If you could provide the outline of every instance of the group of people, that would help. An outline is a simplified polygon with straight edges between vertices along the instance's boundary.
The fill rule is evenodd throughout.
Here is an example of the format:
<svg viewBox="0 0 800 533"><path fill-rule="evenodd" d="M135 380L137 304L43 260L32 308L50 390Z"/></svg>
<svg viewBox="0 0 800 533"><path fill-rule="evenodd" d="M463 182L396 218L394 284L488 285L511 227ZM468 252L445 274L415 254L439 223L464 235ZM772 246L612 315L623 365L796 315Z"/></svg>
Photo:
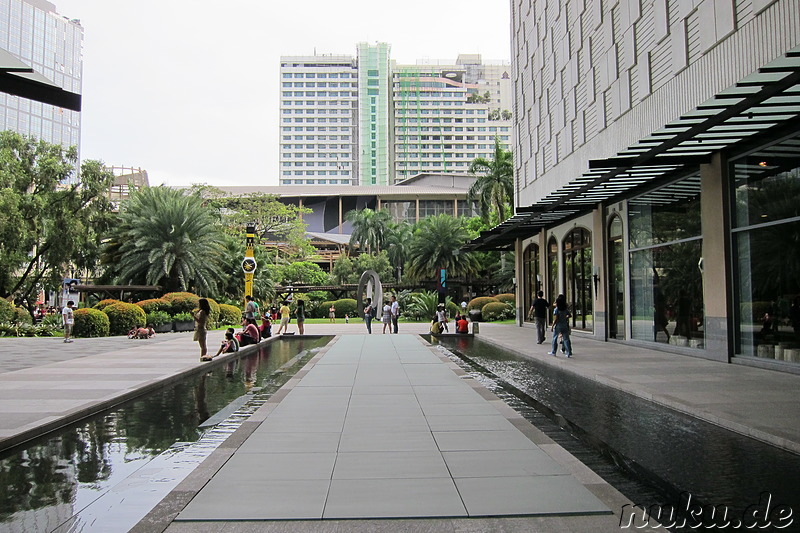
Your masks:
<svg viewBox="0 0 800 533"><path fill-rule="evenodd" d="M569 321L571 316L565 295L559 294L553 306L553 319L550 328L553 334L552 341L552 347L548 355L556 356L558 351L559 341L561 342L563 352L568 358L572 357L572 347L570 337L571 331ZM543 298L543 291L539 291L531 306L528 314L534 318L537 331L537 344L542 344L545 340L545 329L548 324L548 309L552 306L549 302Z"/></svg>
<svg viewBox="0 0 800 533"><path fill-rule="evenodd" d="M439 304L435 314L431 322L430 330L432 334L440 334L444 332L449 332L447 311L444 304ZM467 315L458 311L454 318L455 330L456 334L469 334L469 322L467 319Z"/></svg>
<svg viewBox="0 0 800 533"><path fill-rule="evenodd" d="M383 334L386 334L387 328L390 334L398 334L398 322L400 314L400 308L396 296L392 294L390 302L385 303L380 311L381 321L383 325ZM371 298L367 298L365 302L364 311L364 319L368 333L372 334L372 320L376 319L378 315L378 309L373 304ZM346 314L346 322L348 317Z"/></svg>

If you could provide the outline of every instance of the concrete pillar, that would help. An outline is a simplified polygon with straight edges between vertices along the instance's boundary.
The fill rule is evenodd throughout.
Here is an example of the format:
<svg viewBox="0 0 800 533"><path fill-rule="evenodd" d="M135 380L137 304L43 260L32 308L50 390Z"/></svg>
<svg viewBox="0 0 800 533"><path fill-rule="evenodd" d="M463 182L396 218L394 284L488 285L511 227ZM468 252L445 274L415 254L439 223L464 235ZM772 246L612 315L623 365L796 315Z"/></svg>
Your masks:
<svg viewBox="0 0 800 533"><path fill-rule="evenodd" d="M728 299L732 296L728 273L730 261L728 233L726 220L729 209L727 187L727 162L719 152L713 155L711 162L700 166L701 188L701 225L703 234L702 247L702 265L703 293L705 313L705 345L704 356L711 359L728 362L730 358L728 315Z"/></svg>
<svg viewBox="0 0 800 533"><path fill-rule="evenodd" d="M523 239L517 238L515 241L515 268L514 266L515 276L516 322L519 327L523 325L525 309L524 308L524 292L526 290L526 280L523 279L524 273Z"/></svg>
<svg viewBox="0 0 800 533"><path fill-rule="evenodd" d="M607 315L606 295L607 273L606 247L607 243L603 205L599 205L592 213L592 281L593 305L593 317L594 337L599 340L605 340L607 336L607 329L606 325Z"/></svg>

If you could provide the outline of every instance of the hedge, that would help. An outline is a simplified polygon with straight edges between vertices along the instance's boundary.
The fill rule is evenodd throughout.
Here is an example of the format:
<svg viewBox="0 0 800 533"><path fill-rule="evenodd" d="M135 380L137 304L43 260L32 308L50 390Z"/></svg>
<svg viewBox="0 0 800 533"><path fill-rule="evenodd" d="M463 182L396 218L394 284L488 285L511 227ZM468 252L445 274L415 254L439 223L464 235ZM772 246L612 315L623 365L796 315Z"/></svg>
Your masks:
<svg viewBox="0 0 800 533"><path fill-rule="evenodd" d="M334 304L336 308L336 317L344 317L345 314L349 314L350 318L354 317L357 310L357 303L355 299L342 299L334 301Z"/></svg>
<svg viewBox="0 0 800 533"><path fill-rule="evenodd" d="M506 303L500 302L489 302L481 308L482 320L486 321L501 320L514 316L514 308Z"/></svg>
<svg viewBox="0 0 800 533"><path fill-rule="evenodd" d="M170 307L169 312L173 315L184 312L191 313L193 310L198 308L200 297L195 294L187 292L172 292L164 295L162 298L169 303Z"/></svg>
<svg viewBox="0 0 800 533"><path fill-rule="evenodd" d="M109 335L110 327L110 321L108 315L103 311L91 308L78 309L73 312L74 318L73 335L77 337L104 337Z"/></svg>
<svg viewBox="0 0 800 533"><path fill-rule="evenodd" d="M219 318L218 323L221 325L237 325L241 323L242 310L238 307L226 304L219 304Z"/></svg>
<svg viewBox="0 0 800 533"><path fill-rule="evenodd" d="M490 297L478 297L473 299L469 302L467 307L468 311L473 310L481 310L486 304L491 303L499 302L498 298Z"/></svg>
<svg viewBox="0 0 800 533"><path fill-rule="evenodd" d="M514 306L516 302L515 294L511 293L501 293L503 294L498 294L495 298L501 302Z"/></svg>
<svg viewBox="0 0 800 533"><path fill-rule="evenodd" d="M316 318L328 318L329 308L330 310L331 305L335 305L335 301L322 301L318 306L316 310ZM344 314L342 311L341 316L339 310L340 309L336 308L335 315L338 318L343 318Z"/></svg>
<svg viewBox="0 0 800 533"><path fill-rule="evenodd" d="M215 300L211 298L207 298L211 310L210 314L209 319L210 324L208 325L212 328L216 327L218 323L220 315L220 306ZM199 305L199 298L198 300L198 307Z"/></svg>
<svg viewBox="0 0 800 533"><path fill-rule="evenodd" d="M155 299L148 299L135 303L144 310L146 314L157 312L165 312L169 314L171 309L171 304L166 300L162 298L157 298Z"/></svg>
<svg viewBox="0 0 800 533"><path fill-rule="evenodd" d="M29 312L25 309L21 307L16 307L14 310L13 322L20 325L33 325L33 318Z"/></svg>
<svg viewBox="0 0 800 533"><path fill-rule="evenodd" d="M449 317L452 318L461 313L461 309L459 305L452 301L446 301L446 309Z"/></svg>
<svg viewBox="0 0 800 533"><path fill-rule="evenodd" d="M114 304L119 303L120 303L120 300L112 299L104 299L99 302L93 306L93 308L102 311L107 307Z"/></svg>
<svg viewBox="0 0 800 533"><path fill-rule="evenodd" d="M154 327L172 323L172 317L167 313L163 311L153 311L146 314L146 324L155 326Z"/></svg>
<svg viewBox="0 0 800 533"><path fill-rule="evenodd" d="M107 307L102 311L108 316L110 325L110 335L123 335L135 327L144 327L146 324L146 315L143 309L137 305L123 302L118 302Z"/></svg>
<svg viewBox="0 0 800 533"><path fill-rule="evenodd" d="M14 315L14 305L4 298L0 298L0 324L5 323L10 323Z"/></svg>

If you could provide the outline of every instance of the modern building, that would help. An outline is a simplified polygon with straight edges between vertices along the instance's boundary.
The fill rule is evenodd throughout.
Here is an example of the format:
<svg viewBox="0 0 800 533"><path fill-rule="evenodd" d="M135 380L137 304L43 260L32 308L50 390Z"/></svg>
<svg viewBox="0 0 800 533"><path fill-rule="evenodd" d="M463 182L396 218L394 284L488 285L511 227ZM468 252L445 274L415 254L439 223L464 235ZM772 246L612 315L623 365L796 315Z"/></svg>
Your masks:
<svg viewBox="0 0 800 533"><path fill-rule="evenodd" d="M83 28L78 20L71 20L56 13L55 5L45 0L0 0L0 130L10 130L55 144L80 147L80 130L81 126L80 99L82 76L82 54Z"/></svg>
<svg viewBox="0 0 800 533"><path fill-rule="evenodd" d="M358 43L358 101L359 117L358 121L359 159L358 185L389 185L395 181L392 175L391 130L390 116L391 102L390 81L391 77L390 64L390 46L386 43L377 43L373 45L366 43Z"/></svg>
<svg viewBox="0 0 800 533"><path fill-rule="evenodd" d="M507 249L517 251L518 319L522 322L534 291L542 290L551 302L559 292L565 294L572 309L574 329L598 339L631 343L718 361L759 366L800 373L800 4L795 0L701 1L634 0L563 2L556 0L512 0L512 54L514 89L516 215L469 244L471 249Z"/></svg>

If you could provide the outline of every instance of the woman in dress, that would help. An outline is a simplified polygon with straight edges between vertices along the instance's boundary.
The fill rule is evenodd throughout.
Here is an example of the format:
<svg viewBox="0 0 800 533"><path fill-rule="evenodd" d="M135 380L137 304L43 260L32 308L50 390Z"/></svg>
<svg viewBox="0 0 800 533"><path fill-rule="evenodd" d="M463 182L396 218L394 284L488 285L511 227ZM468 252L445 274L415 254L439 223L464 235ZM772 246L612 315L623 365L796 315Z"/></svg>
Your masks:
<svg viewBox="0 0 800 533"><path fill-rule="evenodd" d="M391 310L391 305L387 302L383 307L382 312L383 334L387 334L385 333L388 326L389 330L390 335L392 331L391 323L391 319L392 315Z"/></svg>
<svg viewBox="0 0 800 533"><path fill-rule="evenodd" d="M335 306L332 304L329 309L329 315L330 323L335 323Z"/></svg>
<svg viewBox="0 0 800 533"><path fill-rule="evenodd" d="M207 326L211 310L210 305L207 299L201 298L199 301L199 308L194 314L195 326L195 330L193 339L199 343L201 353L200 356L200 360L203 361L208 360L206 339L207 337Z"/></svg>

